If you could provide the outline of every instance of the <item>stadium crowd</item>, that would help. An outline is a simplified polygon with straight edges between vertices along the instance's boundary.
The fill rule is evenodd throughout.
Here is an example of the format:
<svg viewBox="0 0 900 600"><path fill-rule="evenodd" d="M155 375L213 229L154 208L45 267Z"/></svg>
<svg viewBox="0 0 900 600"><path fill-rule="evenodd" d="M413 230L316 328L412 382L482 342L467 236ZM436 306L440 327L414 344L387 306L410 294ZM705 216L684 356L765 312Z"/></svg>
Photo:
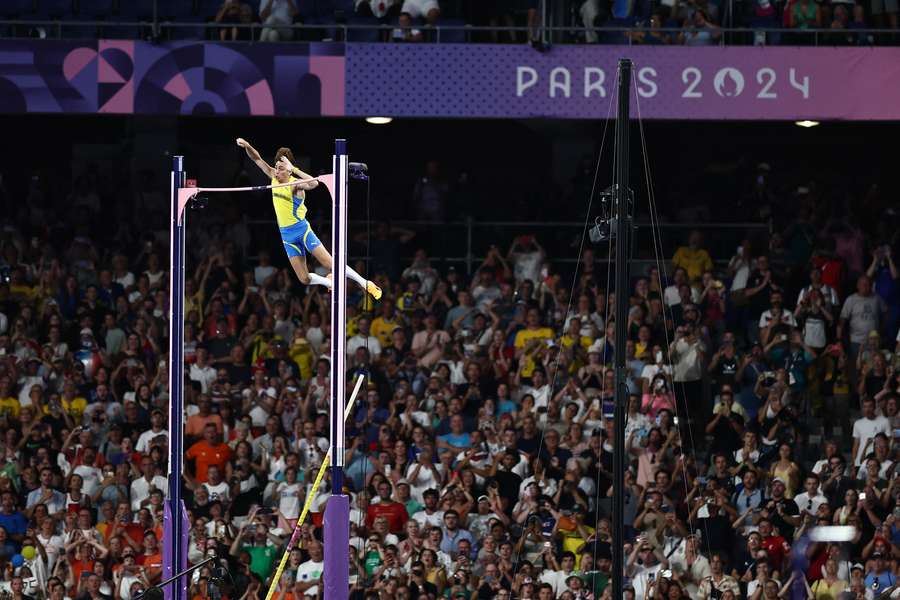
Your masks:
<svg viewBox="0 0 900 600"><path fill-rule="evenodd" d="M346 32L347 41L448 42L536 42L541 24L552 24L562 32L553 36L554 43L570 43L715 45L723 41L721 26L754 30L730 34L728 44L870 45L875 44L896 44L896 37L885 31L874 33L870 29L898 29L898 0L868 0L864 2L793 0L757 0L733 3L716 0L554 0L544 10L539 0L269 0L11 0L0 7L0 16L10 20L101 21L100 27L47 27L47 22L34 27L13 27L3 35L51 37L161 37L165 39L214 39L224 41L277 41L338 39L343 24L354 26ZM101 22L147 22L155 20L162 26L161 32L145 28L105 26ZM446 28L437 36L429 29L435 25ZM804 35L804 30L819 30L818 36ZM472 31L471 26L497 29ZM381 32L372 26L387 26ZM304 29L292 25L313 26Z"/></svg>
<svg viewBox="0 0 900 600"><path fill-rule="evenodd" d="M788 219L779 211L771 236L741 242L733 256L711 256L697 231L665 262L633 274L628 291L612 290L602 247L585 249L575 274L558 267L533 236L519 236L505 250L493 244L475 273L435 268L421 249L393 280L379 268L374 275L386 293L378 304L354 294L348 309L348 381L365 374L367 385L347 425L346 491L351 497L351 577L353 598L610 599L611 548L626 549L629 599L779 598L795 589L815 600L870 599L895 586L900 575L900 488L896 474L900 348L895 347L900 309L893 229L863 230L852 220L818 229L812 196ZM0 593L15 598L130 599L160 579L163 507L167 469L168 337L165 241L117 235L115 244L99 244L98 219L49 226L28 210L3 216L0 251ZM327 448L330 334L327 291L300 287L283 259L261 249L251 261L226 227L221 237L199 232L186 283L186 501L190 516L190 561L214 556L230 575L223 583L203 568L191 579L191 598L262 599ZM278 600L322 596L321 509L331 491L326 477L275 593ZM628 398L625 538L612 539L611 506L613 359L618 351L626 354ZM810 541L809 530L824 523L855 526L849 542ZM614 303L629 303L626 348L614 346ZM78 215L97 209L89 186L65 202ZM873 223L890 223L888 204L870 216Z"/></svg>

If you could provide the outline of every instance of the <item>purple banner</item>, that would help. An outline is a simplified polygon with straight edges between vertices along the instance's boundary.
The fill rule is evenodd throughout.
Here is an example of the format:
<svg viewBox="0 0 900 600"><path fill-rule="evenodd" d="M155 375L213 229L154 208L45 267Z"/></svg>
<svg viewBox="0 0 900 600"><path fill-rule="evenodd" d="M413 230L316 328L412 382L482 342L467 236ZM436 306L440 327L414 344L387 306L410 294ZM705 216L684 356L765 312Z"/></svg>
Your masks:
<svg viewBox="0 0 900 600"><path fill-rule="evenodd" d="M633 115L639 106L641 117L655 119L810 119L887 120L900 118L900 48L688 47L557 46L544 54L524 46L447 45L413 46L349 45L347 53L347 114L400 116L602 118L607 115L619 58L631 58L635 63Z"/></svg>
<svg viewBox="0 0 900 600"><path fill-rule="evenodd" d="M226 44L195 42L156 44L134 41L65 42L10 40L0 42L0 113L79 113L264 115L283 116L375 116L477 118L604 118L608 112L618 58L634 59L634 113L650 119L739 119L900 120L900 48L687 47L557 46L544 54L522 45L404 44Z"/></svg>
<svg viewBox="0 0 900 600"><path fill-rule="evenodd" d="M339 116L344 115L344 46L335 44L231 45L197 42L154 44L136 41L101 40L89 42L9 41L0 43L0 112L11 113L225 114L230 115Z"/></svg>

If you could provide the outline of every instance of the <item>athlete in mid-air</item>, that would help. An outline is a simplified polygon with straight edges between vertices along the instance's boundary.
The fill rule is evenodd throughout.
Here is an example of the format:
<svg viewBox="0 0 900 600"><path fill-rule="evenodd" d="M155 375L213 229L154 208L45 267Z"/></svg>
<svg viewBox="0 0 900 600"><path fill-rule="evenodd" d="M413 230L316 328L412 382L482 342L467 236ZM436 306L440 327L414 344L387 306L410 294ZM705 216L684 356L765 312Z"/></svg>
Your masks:
<svg viewBox="0 0 900 600"><path fill-rule="evenodd" d="M290 149L283 147L277 150L274 167L270 166L250 144L241 137L236 140L238 146L245 149L249 157L270 179L273 185L297 181L297 185L280 187L271 190L276 217L284 247L290 262L300 282L306 285L321 285L331 288L332 284L331 275L323 277L309 270L306 260L306 255L311 253L325 269L333 270L333 258L315 234L306 218L305 192L318 186L319 181L293 166L294 158ZM349 266L346 266L346 275L378 300L383 292L374 282L365 279Z"/></svg>

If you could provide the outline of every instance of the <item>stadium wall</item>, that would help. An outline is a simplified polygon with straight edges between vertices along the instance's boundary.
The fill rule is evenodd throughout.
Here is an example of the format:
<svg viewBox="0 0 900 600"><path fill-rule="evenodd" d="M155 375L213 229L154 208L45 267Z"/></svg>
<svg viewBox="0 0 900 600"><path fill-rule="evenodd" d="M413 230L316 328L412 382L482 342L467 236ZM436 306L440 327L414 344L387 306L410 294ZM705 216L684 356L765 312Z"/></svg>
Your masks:
<svg viewBox="0 0 900 600"><path fill-rule="evenodd" d="M0 40L0 112L8 114L33 113L102 113L163 115L196 114L237 116L328 117L385 116L435 118L605 118L610 94L614 87L614 65L621 56L635 61L635 110L648 119L715 120L900 120L900 48L683 47L559 46L542 53L523 46L305 43L295 44L226 44L206 42L154 43L116 40L74 41Z"/></svg>

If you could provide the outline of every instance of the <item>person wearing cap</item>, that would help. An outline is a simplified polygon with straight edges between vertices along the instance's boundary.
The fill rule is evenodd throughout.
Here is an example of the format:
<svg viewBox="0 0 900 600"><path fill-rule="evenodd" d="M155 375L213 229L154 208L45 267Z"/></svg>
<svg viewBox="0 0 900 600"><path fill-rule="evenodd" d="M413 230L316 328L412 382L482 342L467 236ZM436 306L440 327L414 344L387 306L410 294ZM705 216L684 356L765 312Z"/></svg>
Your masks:
<svg viewBox="0 0 900 600"><path fill-rule="evenodd" d="M405 479L400 479L395 484L396 500L405 506L408 515L413 515L424 508L424 506L411 496L411 487L409 481Z"/></svg>
<svg viewBox="0 0 900 600"><path fill-rule="evenodd" d="M897 576L888 568L888 559L883 552L876 551L872 556L870 567L864 578L865 586L867 589L871 589L874 593L878 594L898 584Z"/></svg>
<svg viewBox="0 0 900 600"><path fill-rule="evenodd" d="M149 453L150 445L156 438L161 437L168 439L168 432L165 426L165 417L160 409L153 409L150 416L151 428L141 434L135 446L135 450L143 454Z"/></svg>

